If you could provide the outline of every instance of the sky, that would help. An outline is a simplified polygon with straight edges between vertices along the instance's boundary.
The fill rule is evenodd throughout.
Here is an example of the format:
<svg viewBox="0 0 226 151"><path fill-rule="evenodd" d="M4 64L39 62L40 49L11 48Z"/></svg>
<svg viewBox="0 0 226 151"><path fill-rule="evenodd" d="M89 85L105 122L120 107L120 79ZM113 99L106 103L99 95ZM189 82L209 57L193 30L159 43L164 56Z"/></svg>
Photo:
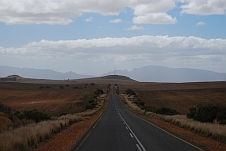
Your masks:
<svg viewBox="0 0 226 151"><path fill-rule="evenodd" d="M209 70L217 72L226 73L226 0L122 0L26 0L0 0L0 66L8 66L24 68L47 69L63 72L67 72L72 71L76 73L97 76L115 70L133 70L131 69L151 65L178 68L189 68Z"/></svg>

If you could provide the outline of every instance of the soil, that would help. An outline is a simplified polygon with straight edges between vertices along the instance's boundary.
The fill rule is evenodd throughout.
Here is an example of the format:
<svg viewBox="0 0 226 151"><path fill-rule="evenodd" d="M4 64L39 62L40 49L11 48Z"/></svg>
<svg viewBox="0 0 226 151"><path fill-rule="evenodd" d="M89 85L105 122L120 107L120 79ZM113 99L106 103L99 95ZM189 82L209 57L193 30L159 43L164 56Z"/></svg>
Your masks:
<svg viewBox="0 0 226 151"><path fill-rule="evenodd" d="M98 113L94 115L85 120L74 124L65 130L58 134L52 139L44 143L43 143L35 149L32 150L35 151L67 151L71 149L72 147L84 134L98 118L100 115L100 113Z"/></svg>
<svg viewBox="0 0 226 151"><path fill-rule="evenodd" d="M181 136L186 138L191 141L201 145L210 150L211 151L226 151L226 144L224 143L219 142L211 138L206 137L199 134L194 133L190 131L184 129L177 126L160 120L150 117L147 120L159 126L168 130Z"/></svg>

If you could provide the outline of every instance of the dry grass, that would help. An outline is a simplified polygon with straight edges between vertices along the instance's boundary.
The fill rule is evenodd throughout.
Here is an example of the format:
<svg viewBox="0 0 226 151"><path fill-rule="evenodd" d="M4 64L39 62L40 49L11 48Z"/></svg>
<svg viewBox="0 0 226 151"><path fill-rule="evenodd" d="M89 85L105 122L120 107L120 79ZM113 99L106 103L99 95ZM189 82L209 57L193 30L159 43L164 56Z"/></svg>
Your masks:
<svg viewBox="0 0 226 151"><path fill-rule="evenodd" d="M189 119L185 116L187 115L172 115L174 116L161 115L153 113L148 114L148 113L145 115L150 115L155 118L163 120L167 122L172 123L185 129L190 130L197 133L202 134L206 136L211 137L217 140L221 141L226 142L226 125L221 125L217 123L202 123L198 121L194 121L193 119ZM142 115L143 111L135 104L131 101L129 100L133 98L128 99L130 98L127 95L122 94L120 97L129 109L138 114Z"/></svg>
<svg viewBox="0 0 226 151"><path fill-rule="evenodd" d="M97 84L93 86L89 85L81 84L68 83L69 86L67 88L64 83L64 89L59 89L59 84L47 84L52 88L41 90L39 88L40 84L16 83L0 83L0 103L10 107L18 111L27 110L31 110L36 109L51 116L59 116L65 114L69 114L76 113L84 111L87 103L83 96L91 94L98 89L103 89L106 93L107 85L97 85ZM78 87L78 89L73 89L73 87Z"/></svg>
<svg viewBox="0 0 226 151"><path fill-rule="evenodd" d="M37 123L29 124L25 126L13 129L0 133L0 151L22 151L27 150L32 147L37 147L39 143L51 138L54 134L56 134L60 132L67 127L79 121L83 120L89 116L91 116L97 112L103 106L104 102L106 99L107 95L103 95L98 99L98 103L97 107L92 110L87 110L83 112L80 113L68 114L53 118L53 120L45 121Z"/></svg>
<svg viewBox="0 0 226 151"><path fill-rule="evenodd" d="M202 135L213 137L215 139L223 141L226 141L226 125L222 125L215 123L203 123L196 121L192 120L194 119L189 119L184 115L176 115L172 116L162 116L162 119L166 121L177 125L183 128L199 133L204 134Z"/></svg>
<svg viewBox="0 0 226 151"><path fill-rule="evenodd" d="M4 151L19 151L26 150L30 147L35 147L39 144L38 143L50 138L53 134L55 134L59 132L63 129L69 125L69 120L67 119L63 120L47 121L46 121L35 124L28 125L24 127L17 128L12 130L1 133L0 135L1 143L0 141L1 150Z"/></svg>
<svg viewBox="0 0 226 151"><path fill-rule="evenodd" d="M37 147L39 143L44 141L50 138L55 134L59 133L59 132L72 124L85 119L85 118L94 114L100 109L103 104L103 101L101 101L97 108L93 110L88 110L84 112L80 113L64 115L56 118L54 119L56 120L52 120L40 122L36 124L30 124L26 126L14 129L0 133L0 151L22 151L27 150L31 147Z"/></svg>

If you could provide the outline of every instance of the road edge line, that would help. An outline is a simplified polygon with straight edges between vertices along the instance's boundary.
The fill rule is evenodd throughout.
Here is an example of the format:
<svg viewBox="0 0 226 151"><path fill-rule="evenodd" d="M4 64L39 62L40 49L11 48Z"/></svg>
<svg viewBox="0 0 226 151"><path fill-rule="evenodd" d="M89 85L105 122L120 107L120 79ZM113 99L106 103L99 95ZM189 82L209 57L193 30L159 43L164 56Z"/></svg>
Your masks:
<svg viewBox="0 0 226 151"><path fill-rule="evenodd" d="M119 96L118 94L118 96L121 101L121 102L125 108L135 116L144 121L159 129L164 132L177 139L195 148L199 150L200 151L206 151L197 146L192 144L193 143L190 143L187 141L169 132L160 127L153 123L147 120L142 118L131 111L124 105L126 104L123 104L121 98Z"/></svg>
<svg viewBox="0 0 226 151"><path fill-rule="evenodd" d="M96 126L102 118L105 113L106 109L106 107L103 112L102 112L98 118L89 128L77 142L73 145L69 151L77 151L82 145L91 133L92 131Z"/></svg>

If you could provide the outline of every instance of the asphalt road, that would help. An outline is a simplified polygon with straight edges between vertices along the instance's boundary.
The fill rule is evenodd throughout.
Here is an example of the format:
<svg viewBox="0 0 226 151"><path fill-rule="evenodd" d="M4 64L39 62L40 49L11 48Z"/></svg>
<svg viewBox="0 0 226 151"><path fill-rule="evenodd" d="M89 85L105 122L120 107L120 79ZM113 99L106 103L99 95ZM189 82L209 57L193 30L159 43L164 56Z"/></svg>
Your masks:
<svg viewBox="0 0 226 151"><path fill-rule="evenodd" d="M197 145L192 144L186 140L180 138L166 131L160 129L154 125L143 120L133 114L124 107L118 96L113 94L109 98L108 106L105 113L97 124L93 127L91 131L87 136L77 148L71 150L86 151L190 151L205 150L205 149Z"/></svg>

